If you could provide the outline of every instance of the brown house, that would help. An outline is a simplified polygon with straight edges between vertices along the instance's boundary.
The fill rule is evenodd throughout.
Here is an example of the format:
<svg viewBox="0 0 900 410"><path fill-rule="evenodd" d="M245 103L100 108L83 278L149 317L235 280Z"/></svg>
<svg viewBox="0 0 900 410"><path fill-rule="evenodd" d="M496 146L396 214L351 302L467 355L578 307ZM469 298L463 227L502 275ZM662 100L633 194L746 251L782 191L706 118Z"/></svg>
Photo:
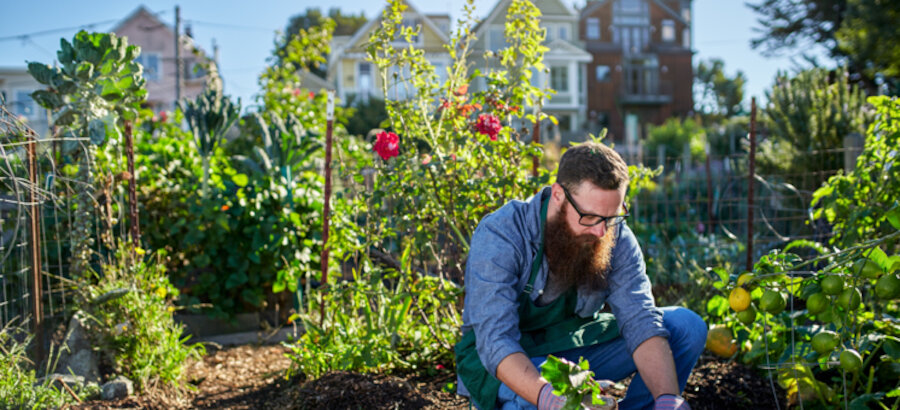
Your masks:
<svg viewBox="0 0 900 410"><path fill-rule="evenodd" d="M645 137L648 124L660 124L670 117L688 115L693 109L692 89L691 0L593 0L588 2L581 12L579 23L579 35L593 59L588 65L587 78L588 128L595 133L605 126L609 131L608 139L633 150L639 140Z"/></svg>

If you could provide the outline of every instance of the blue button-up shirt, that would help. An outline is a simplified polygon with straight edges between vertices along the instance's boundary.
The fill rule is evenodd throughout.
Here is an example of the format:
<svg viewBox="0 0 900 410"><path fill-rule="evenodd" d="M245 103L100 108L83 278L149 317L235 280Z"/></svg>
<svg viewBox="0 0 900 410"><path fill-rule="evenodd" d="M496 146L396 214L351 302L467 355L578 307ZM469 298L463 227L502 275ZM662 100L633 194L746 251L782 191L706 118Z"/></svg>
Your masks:
<svg viewBox="0 0 900 410"><path fill-rule="evenodd" d="M513 353L525 352L519 343L520 337L517 298L528 282L533 261L543 240L540 217L541 201L550 195L550 187L545 187L542 191L526 201L513 200L482 219L472 236L465 274L465 300L462 333L474 328L478 355L488 372L496 377L496 370L501 360ZM591 317L608 302L617 321L620 333L631 353L644 341L653 336L670 336L663 325L662 313L655 305L641 250L633 232L624 223L619 225L616 244L613 250L607 289L593 292L578 290L576 313L582 317ZM541 269L535 280L531 299L536 299L547 284L549 268L545 257ZM468 394L460 382L460 394Z"/></svg>

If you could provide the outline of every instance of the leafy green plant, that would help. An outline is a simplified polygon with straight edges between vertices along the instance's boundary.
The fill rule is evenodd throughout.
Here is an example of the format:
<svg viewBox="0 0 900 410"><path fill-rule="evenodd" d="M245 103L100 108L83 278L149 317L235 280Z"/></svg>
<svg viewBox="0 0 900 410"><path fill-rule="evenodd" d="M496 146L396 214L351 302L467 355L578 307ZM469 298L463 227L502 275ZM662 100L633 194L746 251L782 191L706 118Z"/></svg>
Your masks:
<svg viewBox="0 0 900 410"><path fill-rule="evenodd" d="M238 118L240 110L240 99L235 103L223 94L221 81L213 75L207 83L203 93L197 96L195 100L183 100L178 103L192 132L196 147L203 161L203 173L201 191L202 195L206 196L208 192L208 184L210 168L210 158L225 134Z"/></svg>
<svg viewBox="0 0 900 410"><path fill-rule="evenodd" d="M562 409L567 410L576 410L581 408L586 396L590 398L588 402L592 405L606 405L601 397L602 389L598 382L593 379L593 372L589 370L589 362L582 357L577 364L556 357L548 354L546 361L541 366L541 376L551 384L555 394L566 398L566 402Z"/></svg>
<svg viewBox="0 0 900 410"><path fill-rule="evenodd" d="M302 323L305 332L295 341L284 344L292 350L288 355L294 362L289 374L301 373L307 377L316 378L328 371L337 370L366 372L404 369L411 370L420 369L427 364L452 362L452 345L456 340L460 316L455 306L462 289L448 281L426 276L412 280L407 272L403 273L382 271L366 263L367 276L362 277L357 270L352 280L339 283L329 288L328 292L309 300L306 312L297 317ZM319 305L324 305L325 318L319 318ZM404 260L404 268L409 268L408 261Z"/></svg>
<svg viewBox="0 0 900 410"><path fill-rule="evenodd" d="M133 60L141 53L138 46L128 46L127 39L108 33L90 33L80 30L71 43L63 38L57 56L61 67L52 67L36 62L28 63L29 74L48 89L35 91L32 96L39 105L53 112L53 125L60 128L59 132L64 139L63 151L78 158L76 182L80 185L78 192L71 238L72 258L70 270L78 276L87 269L94 240L92 225L95 208L92 197L96 184L93 173L95 150L109 140L117 140L121 135L120 130L124 122L136 120L138 106L146 97L145 81L142 76L142 67ZM84 145L80 153L77 149L79 142Z"/></svg>
<svg viewBox="0 0 900 410"><path fill-rule="evenodd" d="M38 381L33 363L28 359L27 348L31 343L33 336L30 335L21 340L16 337L28 334L27 330L18 328L8 323L0 331L0 402L6 408L36 409L51 408L58 408L75 400L68 393L54 388L50 378L45 378L43 382Z"/></svg>
<svg viewBox="0 0 900 410"><path fill-rule="evenodd" d="M187 344L188 337L182 337L183 326L175 323L172 315L175 309L171 301L178 296L178 291L170 284L161 261L162 254L141 258L132 253L130 245L123 244L110 260L101 265L101 271L94 273L96 284L78 287L76 302L88 318L86 326L101 348L101 360L105 360L116 372L133 380L139 390L144 390L170 386L178 388L183 387L182 382L187 358L199 358L206 351L201 344ZM139 249L136 253L140 256L146 252Z"/></svg>
<svg viewBox="0 0 900 410"><path fill-rule="evenodd" d="M826 220L833 226L834 234L830 245L803 240L794 241L761 257L754 265L753 272L742 276L736 284L724 270L718 272L721 278L719 288L742 286L748 288L760 314L729 323L737 332L739 340L755 340L743 354L744 362L765 363L778 368L779 383L787 390L791 402L817 401L824 406L844 405L853 408L874 401L886 409L892 403L896 406L900 388L896 383L900 364L900 327L893 318L900 312L900 279L897 275L900 268L900 190L894 188L897 172L892 165L900 133L898 118L900 107L896 98L878 97L868 100L878 111L877 119L869 128L865 147L854 171L834 176L814 194L812 218Z"/></svg>
<svg viewBox="0 0 900 410"><path fill-rule="evenodd" d="M707 142L706 133L702 126L690 118L683 120L676 118L669 118L663 125L651 127L648 138L646 143L647 155L653 157L657 156L659 146L666 147L663 151L665 156L670 157L680 157L686 148L689 150L692 159L697 160L701 159L705 157L705 147Z"/></svg>

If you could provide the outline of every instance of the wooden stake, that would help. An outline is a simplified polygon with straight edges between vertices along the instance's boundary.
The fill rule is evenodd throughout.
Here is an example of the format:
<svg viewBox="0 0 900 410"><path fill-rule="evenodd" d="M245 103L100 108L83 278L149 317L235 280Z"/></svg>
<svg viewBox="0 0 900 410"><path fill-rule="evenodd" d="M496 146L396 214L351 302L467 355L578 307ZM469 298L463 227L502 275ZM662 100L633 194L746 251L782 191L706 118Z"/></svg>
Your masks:
<svg viewBox="0 0 900 410"><path fill-rule="evenodd" d="M329 234L330 203L331 187L331 170L332 142L334 111L334 92L329 90L327 102L325 166L324 164L325 179L323 207L323 247L321 257L322 282L320 286L324 289L327 287L328 279L328 268L329 246L328 242ZM320 306L320 325L324 326L324 299Z"/></svg>

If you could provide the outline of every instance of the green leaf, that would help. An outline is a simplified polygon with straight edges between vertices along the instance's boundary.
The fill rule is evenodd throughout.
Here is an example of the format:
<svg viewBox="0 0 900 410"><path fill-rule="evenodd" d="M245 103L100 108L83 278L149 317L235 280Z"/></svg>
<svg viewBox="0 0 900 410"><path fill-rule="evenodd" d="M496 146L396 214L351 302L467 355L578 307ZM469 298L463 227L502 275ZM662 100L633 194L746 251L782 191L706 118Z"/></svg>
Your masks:
<svg viewBox="0 0 900 410"><path fill-rule="evenodd" d="M891 358L895 360L900 359L900 339L890 336L885 336L885 338L883 346L885 351Z"/></svg>
<svg viewBox="0 0 900 410"><path fill-rule="evenodd" d="M720 295L714 295L707 303L707 310L711 315L718 316L723 316L727 312L729 308L729 304L727 299Z"/></svg>
<svg viewBox="0 0 900 410"><path fill-rule="evenodd" d="M43 85L52 85L51 80L53 76L53 69L49 66L45 64L36 62L28 62L28 71L34 79Z"/></svg>
<svg viewBox="0 0 900 410"><path fill-rule="evenodd" d="M88 136L91 142L96 145L101 145L105 141L106 137L106 125L104 121L99 119L94 119L89 122L88 127Z"/></svg>
<svg viewBox="0 0 900 410"><path fill-rule="evenodd" d="M896 229L900 230L900 207L895 207L885 215L890 224Z"/></svg>
<svg viewBox="0 0 900 410"><path fill-rule="evenodd" d="M862 254L867 257L880 266L883 270L887 271L891 267L892 261L888 257L886 253L878 247L876 246L867 251Z"/></svg>
<svg viewBox="0 0 900 410"><path fill-rule="evenodd" d="M75 77L82 81L89 81L93 74L94 66L88 62L80 62L76 68Z"/></svg>
<svg viewBox="0 0 900 410"><path fill-rule="evenodd" d="M248 282L248 278L246 274L242 272L235 272L230 274L226 280L225 285L225 289L232 289L236 287L240 286Z"/></svg>
<svg viewBox="0 0 900 410"><path fill-rule="evenodd" d="M249 183L249 179L247 175L245 174L237 174L233 176L232 175L232 180L236 185L240 187L244 187Z"/></svg>
<svg viewBox="0 0 900 410"><path fill-rule="evenodd" d="M45 90L38 90L31 93L32 98L42 107L50 110L54 110L62 106L64 103L60 96L53 92Z"/></svg>

